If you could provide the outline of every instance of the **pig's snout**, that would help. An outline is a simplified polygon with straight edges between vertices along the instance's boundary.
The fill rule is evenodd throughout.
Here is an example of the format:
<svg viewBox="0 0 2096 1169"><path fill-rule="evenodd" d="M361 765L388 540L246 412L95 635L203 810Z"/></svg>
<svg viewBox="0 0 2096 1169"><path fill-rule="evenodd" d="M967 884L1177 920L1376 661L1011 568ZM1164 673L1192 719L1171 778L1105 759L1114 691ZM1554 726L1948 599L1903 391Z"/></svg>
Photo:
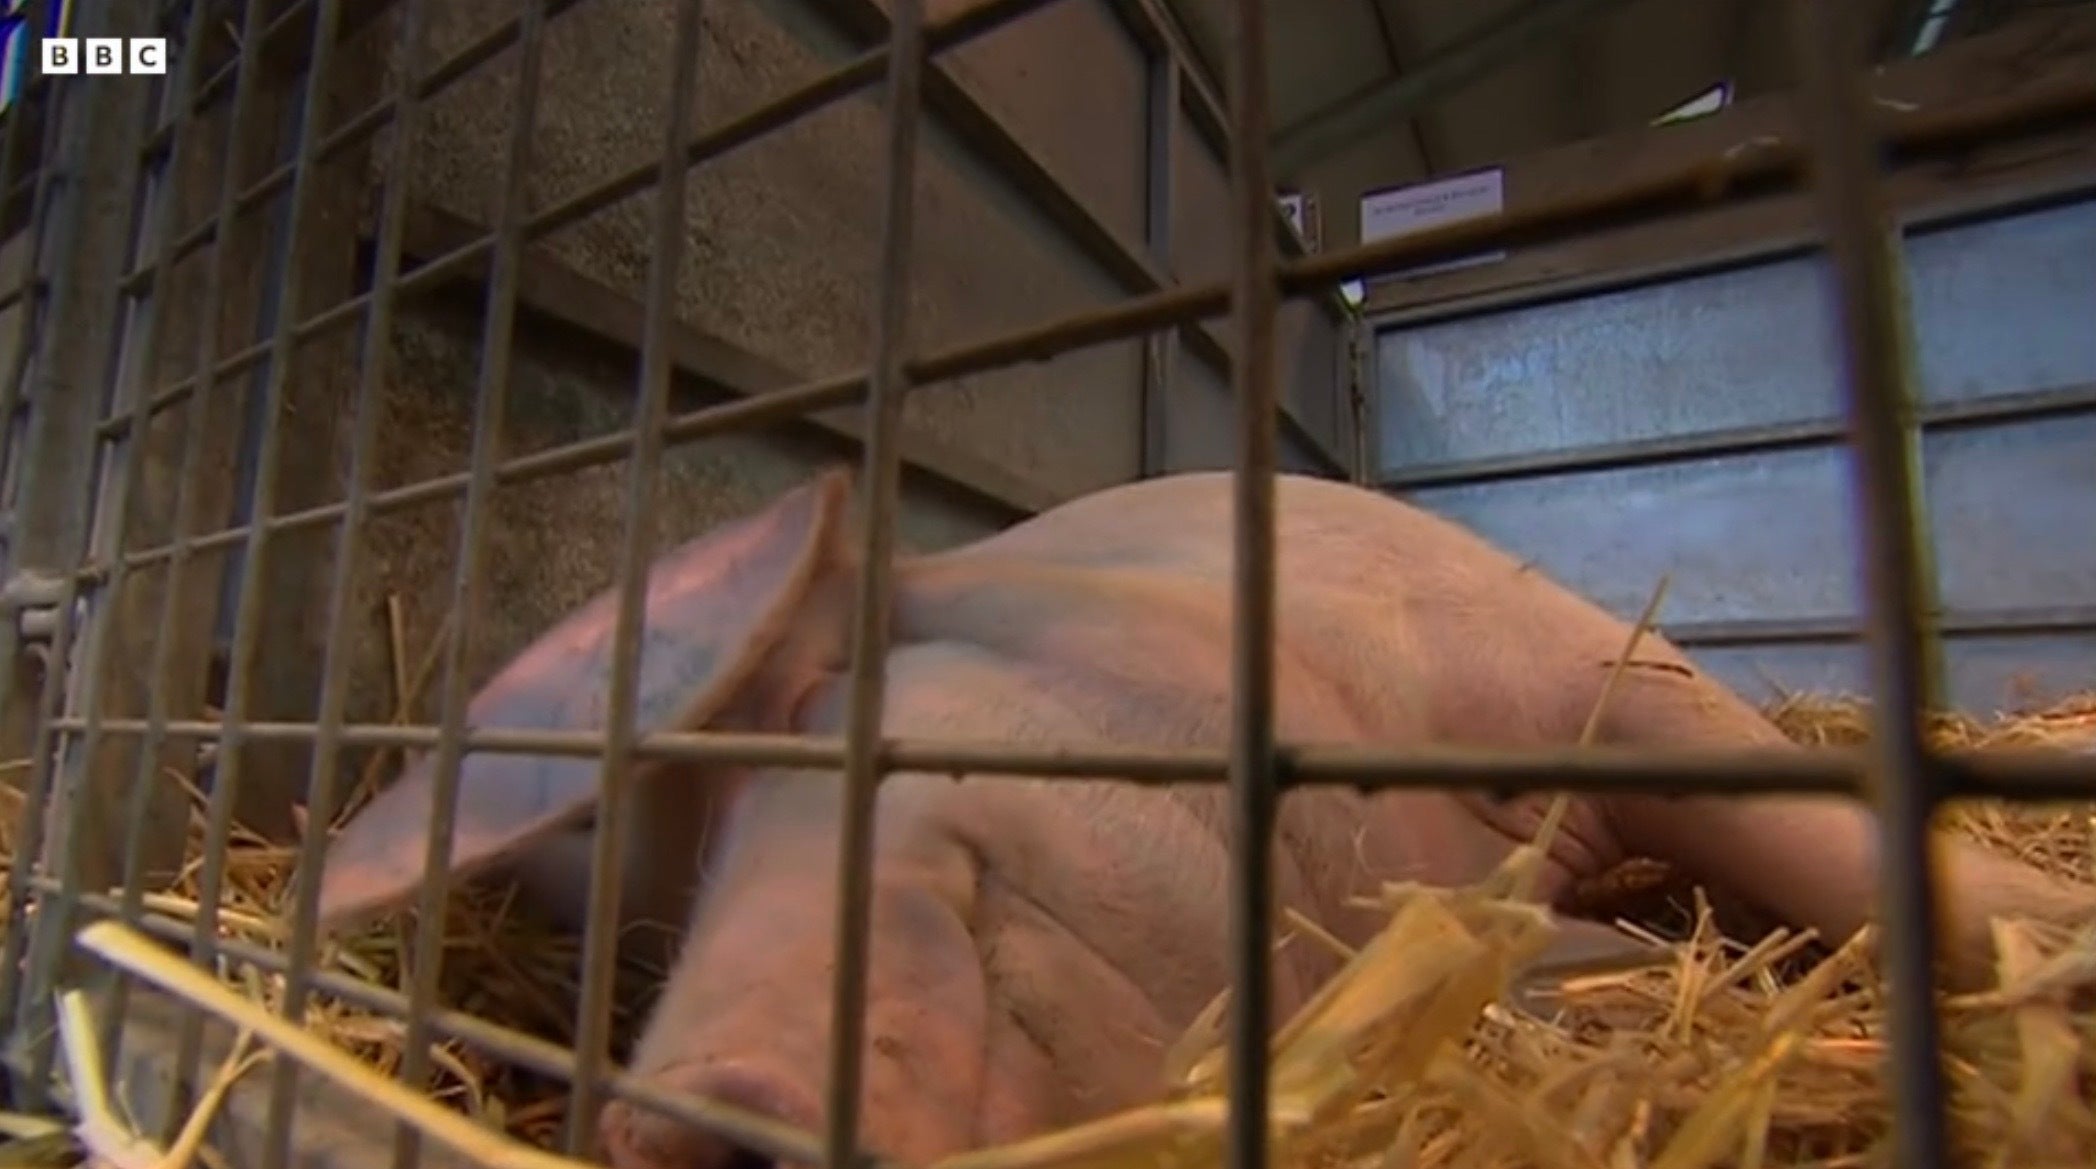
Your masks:
<svg viewBox="0 0 2096 1169"><path fill-rule="evenodd" d="M617 1169L791 1169L766 1153L743 1146L729 1138L656 1111L621 1100L608 1103L600 1117L600 1137L610 1164ZM650 1078L674 1094L689 1094L774 1120L805 1132L819 1132L819 1103L786 1077L745 1065L717 1063L705 1066L689 1065L661 1070Z"/></svg>

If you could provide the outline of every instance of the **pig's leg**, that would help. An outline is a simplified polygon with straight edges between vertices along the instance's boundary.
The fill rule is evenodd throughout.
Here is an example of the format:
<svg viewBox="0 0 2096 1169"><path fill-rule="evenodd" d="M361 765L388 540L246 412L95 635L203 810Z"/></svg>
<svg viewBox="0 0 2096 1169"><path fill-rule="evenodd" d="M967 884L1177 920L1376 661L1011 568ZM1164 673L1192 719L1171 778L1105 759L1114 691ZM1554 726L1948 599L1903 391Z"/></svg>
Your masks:
<svg viewBox="0 0 2096 1169"><path fill-rule="evenodd" d="M1604 810L1627 850L1676 864L1692 875L1837 944L1874 917L1879 853L1875 819L1867 807L1842 798L1795 796L1744 799L1715 797L1625 797L1603 802ZM1964 840L1938 835L1934 864L1943 897L1947 975L1956 987L1984 986L1991 981L1991 920L2003 914L2082 922L2096 920L2096 888L2070 885ZM1757 747L1797 749L1776 728L1743 701L1703 677L1626 673L1603 735L1616 744L1661 748L1739 749Z"/></svg>

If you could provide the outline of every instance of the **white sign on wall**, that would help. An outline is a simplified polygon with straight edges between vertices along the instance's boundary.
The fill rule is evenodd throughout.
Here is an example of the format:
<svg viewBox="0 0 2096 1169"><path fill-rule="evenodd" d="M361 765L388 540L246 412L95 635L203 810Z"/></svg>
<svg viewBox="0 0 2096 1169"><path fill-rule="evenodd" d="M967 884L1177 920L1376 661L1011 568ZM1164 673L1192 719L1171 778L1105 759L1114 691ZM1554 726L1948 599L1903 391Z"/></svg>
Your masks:
<svg viewBox="0 0 2096 1169"><path fill-rule="evenodd" d="M1364 194L1360 204L1360 239L1363 244L1425 232L1463 221L1500 214L1504 208L1504 167L1493 167L1423 183ZM1505 249L1389 273L1380 279L1410 278L1497 262L1507 258Z"/></svg>

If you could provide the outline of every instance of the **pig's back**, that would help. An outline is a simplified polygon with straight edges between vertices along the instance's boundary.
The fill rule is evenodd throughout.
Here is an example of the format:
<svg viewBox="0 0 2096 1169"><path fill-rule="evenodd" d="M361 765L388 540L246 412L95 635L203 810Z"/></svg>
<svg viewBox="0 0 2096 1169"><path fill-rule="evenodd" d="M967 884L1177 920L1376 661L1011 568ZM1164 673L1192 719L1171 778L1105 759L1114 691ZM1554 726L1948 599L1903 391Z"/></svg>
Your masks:
<svg viewBox="0 0 2096 1169"><path fill-rule="evenodd" d="M1372 721L1386 711L1389 734L1417 734L1422 716L1429 735L1438 741L1503 746L1567 741L1577 735L1630 631L1628 624L1458 525L1391 497L1347 483L1286 474L1276 479L1277 624L1293 655L1310 665ZM1080 498L948 556L1137 571L1225 597L1232 584L1233 491L1230 473L1204 472L1148 479ZM1654 636L1640 642L1639 658L1686 665L1680 653Z"/></svg>

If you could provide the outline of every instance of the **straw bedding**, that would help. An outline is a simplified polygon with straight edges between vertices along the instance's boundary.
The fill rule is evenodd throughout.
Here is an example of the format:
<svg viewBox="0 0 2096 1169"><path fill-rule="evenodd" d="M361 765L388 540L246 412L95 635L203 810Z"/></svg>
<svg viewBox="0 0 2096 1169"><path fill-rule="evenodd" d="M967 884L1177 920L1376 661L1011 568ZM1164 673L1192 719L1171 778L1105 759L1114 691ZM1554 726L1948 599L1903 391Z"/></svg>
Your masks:
<svg viewBox="0 0 2096 1169"><path fill-rule="evenodd" d="M1547 942L1548 917L1507 895L1529 858L1519 853L1493 882L1468 890L1385 889L1390 924L1277 1038L1273 1126L1280 1163L1308 1168L1552 1167L1856 1166L1882 1163L1890 1111L1879 1067L1885 1022L1867 934L1834 954L1779 929L1757 940L1724 936L1700 895L1653 865L1634 862L1584 891L1586 898L1672 946L1672 965L1577 978L1550 989L1548 1020L1499 1002L1510 965ZM2068 1002L2062 983L2096 977L2096 940L2002 921L2000 988L1945 1003L1956 1135L1981 1165L2096 1165L2096 1013ZM1073 1131L954 1159L947 1169L1065 1166L1194 1169L1220 1164L1223 1078L1220 1000L1168 1055L1165 1103ZM563 1043L570 1038L579 943L533 932L495 893L468 893L452 906L442 992L445 1003ZM514 1072L459 1044L438 1050L437 1099L533 1146L558 1140L564 1098L557 1085ZM1973 805L1946 811L1954 830L2056 872L2096 882L2096 808ZM274 947L293 850L242 834L230 857L225 933ZM1943 747L2087 746L2096 740L2096 694L2034 714L1990 720L1943 714L1929 728ZM307 1028L380 1072L391 1072L401 1055L398 1024L320 996ZM327 946L323 965L404 990L408 925L391 921ZM1769 713L1798 742L1851 745L1866 737L1866 710L1851 701L1789 697ZM627 970L620 1030L628 1034L644 1008L651 972ZM148 904L155 913L186 920L194 867ZM241 975L240 993L275 1007L276 980ZM1281 944L1332 944L1305 922Z"/></svg>

